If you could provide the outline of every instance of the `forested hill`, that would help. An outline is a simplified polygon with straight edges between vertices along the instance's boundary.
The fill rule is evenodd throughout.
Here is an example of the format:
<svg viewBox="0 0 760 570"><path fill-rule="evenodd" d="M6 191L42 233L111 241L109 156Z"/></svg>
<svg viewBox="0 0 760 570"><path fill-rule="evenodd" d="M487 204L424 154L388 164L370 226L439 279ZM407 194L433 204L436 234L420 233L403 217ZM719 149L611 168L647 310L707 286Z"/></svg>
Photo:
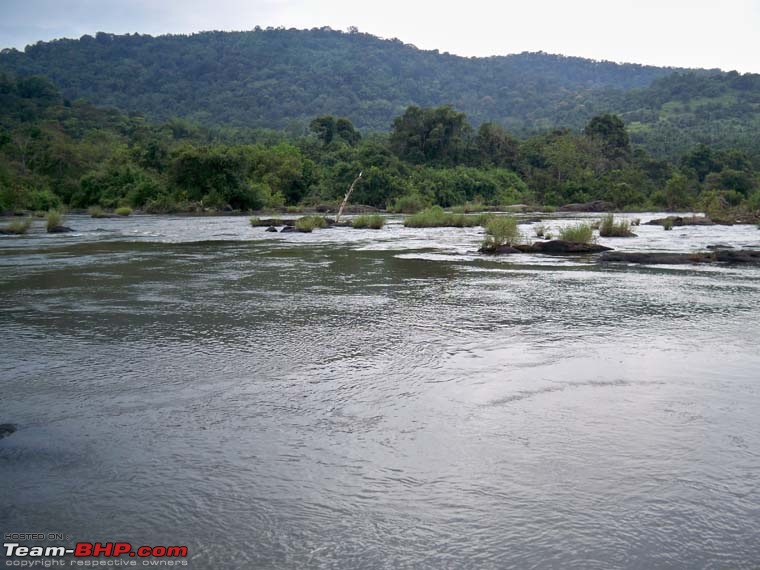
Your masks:
<svg viewBox="0 0 760 570"><path fill-rule="evenodd" d="M0 69L19 75L42 75L53 79L67 98L84 98L98 105L111 105L123 111L137 111L159 121L179 116L204 124L282 128L297 122L305 125L314 117L325 113L349 117L358 128L385 130L408 105L429 106L449 104L467 113L476 124L493 119L517 130L539 124L583 124L591 114L580 96L596 89L645 87L674 70L630 64L625 65L538 53L484 58L465 58L435 51L423 51L397 40L384 40L365 33L346 33L325 29L303 30L270 29L247 32L207 32L186 36L115 35L103 33L74 40L60 40L32 45L23 52L5 49L0 58Z"/></svg>
<svg viewBox="0 0 760 570"><path fill-rule="evenodd" d="M97 105L137 112L161 122L178 116L205 126L267 127L303 135L313 117L324 115L345 116L361 129L389 131L392 121L410 105L429 107L448 104L466 113L473 125L491 121L502 125L518 137L563 126L579 132L593 116L608 112L619 114L628 126L632 141L659 157L673 159L702 144L754 152L760 129L760 76L713 70L688 70L606 62L538 53L482 58L466 58L436 51L424 51L395 39L385 40L359 32L345 33L324 28L308 30L269 29L246 32L214 32L163 36L99 34L74 40L41 41L22 52L5 49L0 54L0 71L16 76L43 75L52 79L68 99L82 98Z"/></svg>

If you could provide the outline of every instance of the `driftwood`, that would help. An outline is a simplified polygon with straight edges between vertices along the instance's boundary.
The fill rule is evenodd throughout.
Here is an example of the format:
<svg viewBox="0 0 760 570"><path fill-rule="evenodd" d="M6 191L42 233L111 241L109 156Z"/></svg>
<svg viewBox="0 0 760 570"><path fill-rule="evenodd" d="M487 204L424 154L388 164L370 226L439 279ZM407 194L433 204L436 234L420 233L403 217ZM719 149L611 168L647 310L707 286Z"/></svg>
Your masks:
<svg viewBox="0 0 760 570"><path fill-rule="evenodd" d="M363 172L360 172L358 176L354 180L350 186L346 194L337 214L335 220L335 224L339 223L342 213L356 184L362 176Z"/></svg>

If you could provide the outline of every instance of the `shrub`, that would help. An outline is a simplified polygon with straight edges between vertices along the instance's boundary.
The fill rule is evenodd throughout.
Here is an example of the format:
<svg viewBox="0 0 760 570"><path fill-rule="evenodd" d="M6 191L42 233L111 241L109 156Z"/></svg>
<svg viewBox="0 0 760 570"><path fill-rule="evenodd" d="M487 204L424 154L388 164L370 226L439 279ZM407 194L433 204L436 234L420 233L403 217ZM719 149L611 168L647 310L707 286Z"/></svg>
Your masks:
<svg viewBox="0 0 760 570"><path fill-rule="evenodd" d="M608 213L602 220L599 229L600 236L605 237L630 237L634 235L630 229L630 222L624 219L616 222L612 213Z"/></svg>
<svg viewBox="0 0 760 570"><path fill-rule="evenodd" d="M15 220L6 226L1 229L0 233L13 234L21 235L26 234L31 226L32 221L32 217L27 217L22 220Z"/></svg>
<svg viewBox="0 0 760 570"><path fill-rule="evenodd" d="M521 237L516 218L509 216L500 216L489 219L485 226L487 236L483 243L483 249L494 249L501 246L515 244L519 242Z"/></svg>
<svg viewBox="0 0 760 570"><path fill-rule="evenodd" d="M311 216L305 216L296 220L295 225L296 230L300 232L310 233L315 229L325 228L328 225L326 219L320 216L313 215Z"/></svg>
<svg viewBox="0 0 760 570"><path fill-rule="evenodd" d="M52 209L48 211L46 222L46 228L48 232L51 232L57 228L63 225L64 217L63 213L58 210Z"/></svg>
<svg viewBox="0 0 760 570"><path fill-rule="evenodd" d="M88 208L88 212L92 218L100 218L107 217L108 215L101 206L92 206Z"/></svg>
<svg viewBox="0 0 760 570"><path fill-rule="evenodd" d="M662 223L664 230L668 231L672 230L673 226L673 219L669 217L669 218L664 219Z"/></svg>
<svg viewBox="0 0 760 570"><path fill-rule="evenodd" d="M580 243L592 243L594 239L593 229L589 223L579 223L577 224L571 225L560 228L559 233L560 239L571 242Z"/></svg>
<svg viewBox="0 0 760 570"><path fill-rule="evenodd" d="M434 206L415 214L407 217L404 221L405 227L423 228L432 227L472 227L484 224L493 217L491 214L482 214L475 216L460 214L447 213L439 206Z"/></svg>
<svg viewBox="0 0 760 570"><path fill-rule="evenodd" d="M377 214L371 215L363 215L355 217L352 221L352 227L358 229L381 229L385 224L386 219L382 216Z"/></svg>
<svg viewBox="0 0 760 570"><path fill-rule="evenodd" d="M116 215L124 217L130 216L133 212L131 208L127 206L122 206L124 207L120 207L115 210Z"/></svg>
<svg viewBox="0 0 760 570"><path fill-rule="evenodd" d="M419 194L415 193L411 193L397 198L389 210L393 212L408 214L413 214L421 211L430 205L430 201Z"/></svg>

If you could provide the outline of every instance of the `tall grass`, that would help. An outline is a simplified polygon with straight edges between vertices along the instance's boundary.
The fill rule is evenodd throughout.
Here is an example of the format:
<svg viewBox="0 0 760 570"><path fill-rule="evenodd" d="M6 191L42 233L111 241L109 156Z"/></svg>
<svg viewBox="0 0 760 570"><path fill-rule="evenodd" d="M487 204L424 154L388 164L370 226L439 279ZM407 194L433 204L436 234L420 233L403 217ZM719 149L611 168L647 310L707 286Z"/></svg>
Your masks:
<svg viewBox="0 0 760 570"><path fill-rule="evenodd" d="M132 208L131 208L127 206L123 206L116 209L115 212L116 215L124 217L130 216L133 212Z"/></svg>
<svg viewBox="0 0 760 570"><path fill-rule="evenodd" d="M662 221L663 228L664 230L668 231L672 230L673 226L673 219L671 218L667 218Z"/></svg>
<svg viewBox="0 0 760 570"><path fill-rule="evenodd" d="M491 214L469 215L461 214L455 214L446 212L439 206L434 206L405 218L404 223L405 227L421 228L436 227L471 227L483 225L494 216Z"/></svg>
<svg viewBox="0 0 760 570"><path fill-rule="evenodd" d="M48 211L46 218L46 228L48 232L52 232L57 228L62 226L64 219L64 213L58 210L52 209Z"/></svg>
<svg viewBox="0 0 760 570"><path fill-rule="evenodd" d="M518 228L517 220L511 216L498 216L488 220L485 226L486 233L487 235L482 245L484 250L493 249L502 246L507 246L519 243L521 239L521 235Z"/></svg>
<svg viewBox="0 0 760 570"><path fill-rule="evenodd" d="M570 225L559 229L559 236L561 240L577 243L584 243L586 244L594 242L594 235L592 226L588 223L577 223L579 224Z"/></svg>
<svg viewBox="0 0 760 570"><path fill-rule="evenodd" d="M624 219L617 221L615 221L613 213L608 213L601 221L599 228L599 235L603 237L629 237L633 235L633 233L630 228L630 222Z"/></svg>
<svg viewBox="0 0 760 570"><path fill-rule="evenodd" d="M324 217L314 215L310 216L305 216L295 221L295 229L300 232L309 233L315 229L326 228L328 224Z"/></svg>
<svg viewBox="0 0 760 570"><path fill-rule="evenodd" d="M26 234L31 226L32 221L32 217L27 217L21 220L14 220L9 224L2 228L2 233L22 235L22 234Z"/></svg>
<svg viewBox="0 0 760 570"><path fill-rule="evenodd" d="M88 212L92 218L100 218L108 216L101 206L96 205L89 208L88 207Z"/></svg>
<svg viewBox="0 0 760 570"><path fill-rule="evenodd" d="M358 229L382 229L384 226L386 221L384 217L378 214L371 215L361 215L352 219L352 227Z"/></svg>

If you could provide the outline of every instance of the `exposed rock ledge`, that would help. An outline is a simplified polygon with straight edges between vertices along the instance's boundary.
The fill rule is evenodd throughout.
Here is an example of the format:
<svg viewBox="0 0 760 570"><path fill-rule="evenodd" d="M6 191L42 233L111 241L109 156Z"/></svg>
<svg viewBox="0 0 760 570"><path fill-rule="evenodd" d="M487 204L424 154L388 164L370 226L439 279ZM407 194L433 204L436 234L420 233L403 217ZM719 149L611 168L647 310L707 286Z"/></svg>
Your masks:
<svg viewBox="0 0 760 570"><path fill-rule="evenodd" d="M747 264L760 265L760 250L749 250L717 249L712 251L691 253L664 253L620 252L616 251L604 253L598 260L602 263L612 263L617 262L626 263L659 265L657 264L677 265L710 263Z"/></svg>
<svg viewBox="0 0 760 570"><path fill-rule="evenodd" d="M608 251L612 251L612 248L593 243L579 243L562 240L552 240L548 241L541 241L530 244L518 244L511 246L501 246L493 248L486 248L484 247L479 250L481 253L496 254L533 253L555 255L567 255L596 253Z"/></svg>

